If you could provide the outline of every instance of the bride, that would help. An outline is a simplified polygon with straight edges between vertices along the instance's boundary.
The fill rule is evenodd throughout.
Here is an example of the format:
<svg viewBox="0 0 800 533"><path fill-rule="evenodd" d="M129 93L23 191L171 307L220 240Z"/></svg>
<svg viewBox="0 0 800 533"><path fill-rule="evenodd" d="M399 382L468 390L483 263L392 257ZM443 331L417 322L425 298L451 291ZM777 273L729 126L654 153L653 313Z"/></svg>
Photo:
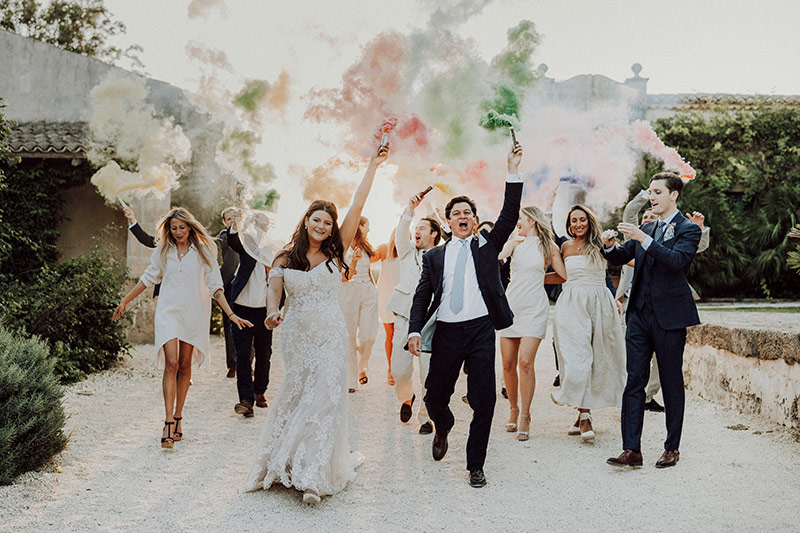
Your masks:
<svg viewBox="0 0 800 533"><path fill-rule="evenodd" d="M372 158L341 226L337 225L337 208L331 201L316 200L310 205L295 231L289 248L281 252L274 261L270 273L266 327L272 329L281 325L281 350L285 363L285 374L267 417L258 450L246 482L246 490L268 489L275 481L303 492L303 503L318 504L322 495L332 495L343 489L355 476L355 468L364 460L359 454L349 452L347 425L347 388L348 348L347 331L338 300L341 271L349 272L344 256L355 235L366 198L372 185L377 167L387 159L388 146L382 145ZM282 317L278 308L284 288L287 296L286 317Z"/></svg>

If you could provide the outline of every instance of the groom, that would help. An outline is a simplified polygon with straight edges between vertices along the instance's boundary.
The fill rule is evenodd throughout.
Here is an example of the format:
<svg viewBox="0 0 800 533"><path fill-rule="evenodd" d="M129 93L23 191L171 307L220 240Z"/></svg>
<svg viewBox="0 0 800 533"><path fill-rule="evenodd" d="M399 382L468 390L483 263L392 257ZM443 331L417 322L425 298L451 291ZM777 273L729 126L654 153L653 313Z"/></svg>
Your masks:
<svg viewBox="0 0 800 533"><path fill-rule="evenodd" d="M627 381L622 400L621 424L624 450L621 455L607 459L608 463L617 466L641 466L643 462L640 446L645 406L645 388L648 381L651 356L655 352L665 406L667 434L665 450L656 463L657 468L671 467L677 464L684 412L684 386L682 366L687 327L700 323L699 318L687 279L689 267L697 251L701 235L700 228L677 211L677 204L683 185L681 178L670 172L654 174L650 182L649 195L652 211L659 219L645 224L640 228L630 223L620 223L618 229L628 240L619 248L612 237L605 240L603 253L610 264L622 265L635 258L634 272L627 312L626 350L627 354Z"/></svg>
<svg viewBox="0 0 800 533"><path fill-rule="evenodd" d="M431 249L423 255L422 274L413 299L408 333L410 353L419 357L423 344L431 343L431 356L424 401L435 428L432 452L434 460L442 460L448 448L447 435L455 423L449 404L462 364L466 361L469 368L467 377L469 405L474 409L467 445L467 465L470 486L481 487L486 484L483 468L495 403L495 330L509 327L513 321L513 315L506 299L500 277L498 255L514 228L518 219L523 185L518 169L522 154L522 147L517 143L508 155L508 176L506 182L504 204L493 230L474 234L477 210L473 201L465 196L454 197L446 205L445 216L452 230L452 238L444 245ZM429 331L435 323L435 329L429 342Z"/></svg>

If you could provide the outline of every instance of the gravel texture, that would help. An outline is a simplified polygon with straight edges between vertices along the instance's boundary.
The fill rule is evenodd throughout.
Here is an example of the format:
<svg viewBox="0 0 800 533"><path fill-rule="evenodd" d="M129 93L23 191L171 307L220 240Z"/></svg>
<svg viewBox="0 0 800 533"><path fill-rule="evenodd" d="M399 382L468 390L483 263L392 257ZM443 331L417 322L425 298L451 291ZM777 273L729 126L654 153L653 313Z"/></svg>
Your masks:
<svg viewBox="0 0 800 533"><path fill-rule="evenodd" d="M314 508L303 506L299 492L281 487L255 493L240 492L266 413L258 408L254 418L244 419L232 411L237 398L234 380L225 377L222 341L212 340L211 369L195 372L184 415L184 439L170 452L159 448L162 415L159 372L151 367L152 346L140 345L120 366L67 388L65 399L70 446L44 470L23 475L12 486L0 487L0 530L137 531L400 531L600 530L695 531L797 530L796 503L800 488L800 441L791 431L754 417L727 410L688 393L681 460L675 469L655 469L665 435L663 413L646 413L643 447L645 467L622 472L605 464L605 458L620 453L619 410L607 409L595 412L596 441L592 446L566 434L576 415L571 409L554 405L549 398L555 373L550 336L541 347L535 366L540 380L534 399L532 438L523 444L504 431L509 405L499 394L486 466L487 486L479 490L467 486L464 449L471 410L459 399L465 392L465 380L459 380L452 404L456 419L448 454L441 463L431 460L431 437L417 434L416 414L407 426L400 423L393 389L385 383L386 367L381 336L375 346L368 384L350 397L351 443L368 457L353 485ZM276 349L268 398L273 396L284 369Z"/></svg>

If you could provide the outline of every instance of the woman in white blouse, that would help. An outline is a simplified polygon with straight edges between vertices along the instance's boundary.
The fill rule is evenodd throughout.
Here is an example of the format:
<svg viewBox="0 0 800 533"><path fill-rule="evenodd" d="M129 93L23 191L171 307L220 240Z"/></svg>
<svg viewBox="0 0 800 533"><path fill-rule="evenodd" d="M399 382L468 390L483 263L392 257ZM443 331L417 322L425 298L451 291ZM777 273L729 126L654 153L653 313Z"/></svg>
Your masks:
<svg viewBox="0 0 800 533"><path fill-rule="evenodd" d="M184 208L173 208L160 222L157 231L157 246L152 255L151 262L136 285L125 296L114 313L115 320L123 315L128 304L147 288L161 282L161 290L155 313L155 365L164 370L162 385L166 416L160 445L165 448L173 448L174 442L182 439L182 411L190 383L192 366L206 366L209 347L209 326L211 310L210 293L214 297L231 321L239 327L252 327L251 323L236 316L225 299L217 259L216 246L204 227Z"/></svg>

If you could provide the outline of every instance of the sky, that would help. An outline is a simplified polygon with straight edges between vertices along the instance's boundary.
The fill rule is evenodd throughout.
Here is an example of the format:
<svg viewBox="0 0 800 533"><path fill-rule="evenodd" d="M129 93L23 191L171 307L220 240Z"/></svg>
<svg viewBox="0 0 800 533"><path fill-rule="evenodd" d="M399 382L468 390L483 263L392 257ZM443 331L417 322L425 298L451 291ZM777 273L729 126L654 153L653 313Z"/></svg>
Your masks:
<svg viewBox="0 0 800 533"><path fill-rule="evenodd" d="M342 74L360 58L364 46L382 32L392 31L407 35L430 26L435 6L450 9L449 27L487 62L505 47L507 30L524 19L533 21L542 39L533 56L533 65L548 64L547 76L560 81L581 74L602 74L620 82L631 75L630 66L638 61L642 66L641 76L649 78L648 93L681 93L800 94L800 69L795 68L800 54L800 36L796 24L800 17L800 1L776 0L766 2L677 0L644 2L623 0L565 1L522 0L410 1L334 1L196 0L190 1L105 0L110 11L127 26L127 33L116 40L121 45L136 43L145 50L139 55L149 76L198 93L204 67L187 56L187 44L225 52L230 68L218 70L220 85L234 92L248 79L263 79L274 83L283 71L289 74L289 100L283 109L270 111L258 128L264 139L257 151L257 160L274 164L278 176L273 184L281 195L275 232L283 237L293 228L308 203L299 196L298 175L338 155L343 126L314 123L303 119L310 90L342 87ZM390 184L391 165L380 173L364 213L372 222L372 243L385 242L402 208ZM352 182L360 177L361 169L353 169ZM457 17L472 7L471 16Z"/></svg>

